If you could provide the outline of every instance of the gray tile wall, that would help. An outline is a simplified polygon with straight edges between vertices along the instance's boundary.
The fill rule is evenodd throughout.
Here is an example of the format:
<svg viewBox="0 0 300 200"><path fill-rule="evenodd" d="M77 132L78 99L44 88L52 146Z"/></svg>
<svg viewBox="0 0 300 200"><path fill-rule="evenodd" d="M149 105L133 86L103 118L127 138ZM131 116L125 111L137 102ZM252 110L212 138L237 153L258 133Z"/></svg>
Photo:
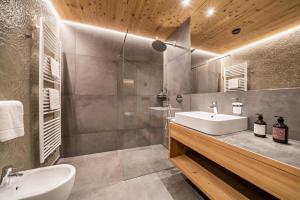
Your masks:
<svg viewBox="0 0 300 200"><path fill-rule="evenodd" d="M206 61L207 61L213 58L218 56L218 54L210 53L212 52L207 52L199 50L195 49L197 50L194 50L191 54L191 64L192 68L194 68L200 65L202 65L206 63Z"/></svg>
<svg viewBox="0 0 300 200"><path fill-rule="evenodd" d="M222 83L223 81L221 77L221 61L219 60L215 60L208 62L196 67L192 67L192 93L203 93L216 92L220 92L221 90Z"/></svg>
<svg viewBox="0 0 300 200"><path fill-rule="evenodd" d="M127 148L162 143L162 115L151 112L148 107L153 106L159 106L155 96L162 89L163 69L163 54L153 50L151 46L151 41L128 35L126 41L124 48L124 52L125 62L122 61L121 52L122 45L125 34L110 31L63 24L62 29L64 60L64 91L63 132L64 156L73 156Z"/></svg>
<svg viewBox="0 0 300 200"><path fill-rule="evenodd" d="M168 45L167 49L164 53L164 88L168 88L169 95L188 94L192 92L192 83L191 74L192 76L191 67L191 53L190 49L191 45L190 34L190 19L187 19L179 28L168 37L167 41L174 44L181 45L187 49L184 49Z"/></svg>

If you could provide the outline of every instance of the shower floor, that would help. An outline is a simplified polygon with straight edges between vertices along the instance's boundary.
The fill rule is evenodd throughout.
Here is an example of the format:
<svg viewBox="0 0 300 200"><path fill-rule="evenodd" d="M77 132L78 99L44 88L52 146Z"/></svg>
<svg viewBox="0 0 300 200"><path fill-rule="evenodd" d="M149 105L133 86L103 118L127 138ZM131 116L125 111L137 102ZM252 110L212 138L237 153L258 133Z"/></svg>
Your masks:
<svg viewBox="0 0 300 200"><path fill-rule="evenodd" d="M168 159L168 151L163 145L152 145L150 146L107 152L87 155L74 157L64 158L59 161L59 164L70 164L76 167L76 177L74 186L69 200L145 200L192 200L205 199L201 193L178 171Z"/></svg>

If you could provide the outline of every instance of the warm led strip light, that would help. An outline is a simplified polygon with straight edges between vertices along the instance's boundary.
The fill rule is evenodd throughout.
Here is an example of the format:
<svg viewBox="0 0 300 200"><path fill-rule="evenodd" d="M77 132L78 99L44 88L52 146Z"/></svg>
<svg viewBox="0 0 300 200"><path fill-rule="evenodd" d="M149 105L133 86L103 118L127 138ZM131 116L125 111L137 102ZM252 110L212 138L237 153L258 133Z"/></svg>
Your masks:
<svg viewBox="0 0 300 200"><path fill-rule="evenodd" d="M114 30L100 27L95 26L86 24L79 23L71 21L65 20L60 20L63 22L70 25L83 27L84 28L88 28L97 30L102 31L111 32L113 33L125 35L127 33L123 32ZM132 34L128 33L128 36L131 36L137 38L146 40L151 41L155 40L154 39L142 36Z"/></svg>
<svg viewBox="0 0 300 200"><path fill-rule="evenodd" d="M60 17L57 11L52 3L52 1L50 0L43 0L45 3L46 1L46 3L51 11L52 11L56 18L60 19Z"/></svg>
<svg viewBox="0 0 300 200"><path fill-rule="evenodd" d="M221 55L213 52L212 52L199 49L197 49L196 48L195 53L207 54L205 55L212 56L219 56Z"/></svg>

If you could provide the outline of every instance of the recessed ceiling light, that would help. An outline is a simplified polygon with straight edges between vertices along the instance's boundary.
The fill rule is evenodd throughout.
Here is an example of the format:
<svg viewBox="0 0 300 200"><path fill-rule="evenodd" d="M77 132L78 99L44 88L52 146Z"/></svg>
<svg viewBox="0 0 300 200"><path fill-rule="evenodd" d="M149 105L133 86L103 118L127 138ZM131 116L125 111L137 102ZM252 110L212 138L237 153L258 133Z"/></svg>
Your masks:
<svg viewBox="0 0 300 200"><path fill-rule="evenodd" d="M241 31L241 29L240 28L236 28L232 30L232 34L235 35L240 33Z"/></svg>
<svg viewBox="0 0 300 200"><path fill-rule="evenodd" d="M215 13L215 9L213 8L209 8L207 11L207 16L211 16Z"/></svg>
<svg viewBox="0 0 300 200"><path fill-rule="evenodd" d="M191 0L181 0L181 5L184 7L186 7L190 5Z"/></svg>

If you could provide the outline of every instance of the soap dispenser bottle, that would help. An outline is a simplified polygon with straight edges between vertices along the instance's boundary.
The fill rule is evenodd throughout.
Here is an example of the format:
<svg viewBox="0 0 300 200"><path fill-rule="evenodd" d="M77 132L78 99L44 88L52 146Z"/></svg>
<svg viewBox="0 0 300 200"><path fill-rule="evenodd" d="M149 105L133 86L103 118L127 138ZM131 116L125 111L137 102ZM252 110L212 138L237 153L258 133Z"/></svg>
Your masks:
<svg viewBox="0 0 300 200"><path fill-rule="evenodd" d="M283 117L279 116L275 116L277 119L277 123L274 124L272 130L273 141L281 143L283 143L287 144L288 142L288 126L284 124L284 120Z"/></svg>
<svg viewBox="0 0 300 200"><path fill-rule="evenodd" d="M267 125L265 121L263 121L263 115L261 114L256 114L258 117L257 121L254 124L254 135L258 137L266 137L267 129Z"/></svg>
<svg viewBox="0 0 300 200"><path fill-rule="evenodd" d="M231 98L235 101L232 103L233 113L233 114L238 115L242 115L242 111L243 103L239 102L239 99L237 98Z"/></svg>

